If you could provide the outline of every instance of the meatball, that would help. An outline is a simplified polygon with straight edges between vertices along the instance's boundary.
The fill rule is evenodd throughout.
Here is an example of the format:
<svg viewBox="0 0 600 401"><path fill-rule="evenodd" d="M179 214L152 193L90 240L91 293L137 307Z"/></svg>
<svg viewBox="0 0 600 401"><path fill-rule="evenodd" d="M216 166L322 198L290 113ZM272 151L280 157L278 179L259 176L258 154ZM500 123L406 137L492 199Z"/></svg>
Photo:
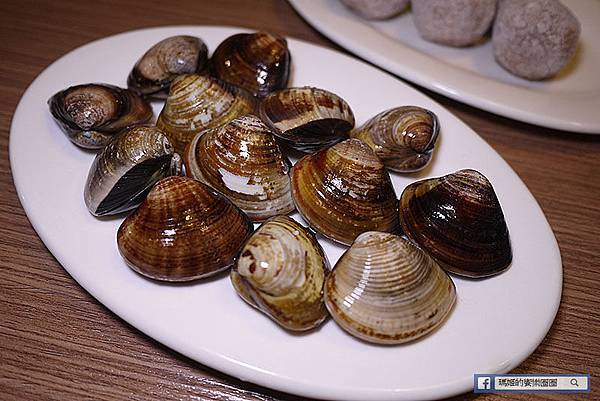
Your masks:
<svg viewBox="0 0 600 401"><path fill-rule="evenodd" d="M341 0L342 3L354 12L367 19L377 20L390 18L398 14L407 8L410 0Z"/></svg>
<svg viewBox="0 0 600 401"><path fill-rule="evenodd" d="M480 41L491 26L496 10L497 0L412 0L412 7L414 22L421 36L426 40L445 45L460 47L472 45Z"/></svg>
<svg viewBox="0 0 600 401"><path fill-rule="evenodd" d="M575 54L581 29L579 22L572 12L557 0L501 0L496 20L494 24L492 40L495 58L499 64L511 73L530 80L539 80L551 77L558 73L571 59Z"/></svg>

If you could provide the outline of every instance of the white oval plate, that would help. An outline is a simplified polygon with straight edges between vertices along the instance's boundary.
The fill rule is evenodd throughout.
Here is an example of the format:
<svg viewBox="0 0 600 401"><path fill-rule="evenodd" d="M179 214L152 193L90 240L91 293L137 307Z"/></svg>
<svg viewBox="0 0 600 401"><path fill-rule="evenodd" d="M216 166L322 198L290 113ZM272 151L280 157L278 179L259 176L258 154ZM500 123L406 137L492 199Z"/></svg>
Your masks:
<svg viewBox="0 0 600 401"><path fill-rule="evenodd" d="M479 281L454 278L458 292L458 302L446 323L429 337L403 346L374 346L354 339L329 320L315 332L293 336L244 303L233 290L227 276L185 285L163 284L147 280L126 267L117 250L115 238L121 219L97 219L89 214L83 203L83 186L94 155L72 145L51 118L45 101L55 92L74 84L101 81L125 86L128 70L145 50L163 38L180 33L201 36L212 50L226 37L242 29L219 27L182 26L134 31L99 40L72 51L51 65L34 81L23 96L13 118L10 139L10 157L15 184L23 207L37 232L50 251L80 285L119 316L148 335L194 360L239 378L279 390L311 397L351 400L414 400L439 398L471 390L474 372L508 372L534 351L550 327L561 299L562 269L557 243L543 214L530 192L504 160L467 126L436 103L391 76L345 55L297 40L288 40L294 62L292 85L313 85L335 91L350 103L360 124L379 111L396 105L413 104L429 108L438 114L442 130L435 161L421 177L441 175L466 167L479 169L492 181L505 212L515 255L510 270L496 277ZM336 262L344 248L321 241L332 263ZM392 175L396 193L418 177Z"/></svg>
<svg viewBox="0 0 600 401"><path fill-rule="evenodd" d="M298 13L318 30L335 42L364 59L417 84L466 104L504 116L545 127L583 133L600 134L600 81L598 77L600 66L600 2L587 0L562 0L581 21L582 30L579 50L573 62L555 78L546 81L536 82L519 78L507 72L494 61L491 40L479 46L467 48L453 48L430 43L421 38L415 27L410 13L404 13L390 20L375 22L362 19L351 12L337 0L289 0Z"/></svg>

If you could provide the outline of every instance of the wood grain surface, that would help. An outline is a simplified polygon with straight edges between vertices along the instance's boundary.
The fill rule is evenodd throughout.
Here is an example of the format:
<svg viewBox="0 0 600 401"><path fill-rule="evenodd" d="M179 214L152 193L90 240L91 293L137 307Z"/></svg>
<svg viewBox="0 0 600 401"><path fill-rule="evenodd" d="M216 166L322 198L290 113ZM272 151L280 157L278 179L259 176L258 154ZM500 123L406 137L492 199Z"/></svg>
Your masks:
<svg viewBox="0 0 600 401"><path fill-rule="evenodd" d="M160 400L180 399L201 400L296 400L300 398L248 384L209 369L162 346L119 319L77 285L47 250L30 225L15 193L8 158L8 142L11 117L21 96L31 81L50 63L72 49L98 38L142 27L181 24L233 25L271 31L340 49L308 26L284 0L238 1L179 1L131 0L59 1L3 0L0 6L0 400L54 400L111 399ZM558 394L463 395L454 399L599 399L600 333L600 136L586 136L540 128L496 116L425 91L429 95L463 119L501 154L524 181L541 205L558 240L564 265L564 293L556 321L542 344L515 372L520 373L591 373L593 393L582 396Z"/></svg>

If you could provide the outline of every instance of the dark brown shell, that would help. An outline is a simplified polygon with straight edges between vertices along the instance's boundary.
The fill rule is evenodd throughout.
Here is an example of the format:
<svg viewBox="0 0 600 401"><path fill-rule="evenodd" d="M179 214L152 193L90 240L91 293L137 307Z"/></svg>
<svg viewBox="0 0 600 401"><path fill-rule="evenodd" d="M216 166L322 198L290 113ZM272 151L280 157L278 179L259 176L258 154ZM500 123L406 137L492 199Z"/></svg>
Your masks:
<svg viewBox="0 0 600 401"><path fill-rule="evenodd" d="M387 170L371 149L358 139L349 139L317 153L305 156L292 168L292 195L298 211L313 229L325 236L346 245L350 245L359 234L368 231L397 232L399 228L397 199Z"/></svg>
<svg viewBox="0 0 600 401"><path fill-rule="evenodd" d="M218 78L245 89L256 96L265 96L274 91L286 87L289 77L291 59L286 40L279 36L264 32L258 32L250 34L236 34L224 40L213 53L211 60L212 73Z"/></svg>
<svg viewBox="0 0 600 401"><path fill-rule="evenodd" d="M146 101L132 91L107 84L85 84L70 87L53 95L48 102L50 111L56 122L71 141L81 147L88 149L102 149L120 131L127 127L145 123L151 120L153 116L152 108Z"/></svg>
<svg viewBox="0 0 600 401"><path fill-rule="evenodd" d="M205 184L189 178L176 176L166 178L158 182L148 195L144 203L121 224L117 234L117 242L120 253L131 268L144 276L163 281L187 281L206 277L231 267L242 245L253 231L253 225L245 214L223 196Z"/></svg>
<svg viewBox="0 0 600 401"><path fill-rule="evenodd" d="M180 35L167 38L157 43L148 50L136 63L128 77L128 88L143 96L158 98L166 98L171 83L175 77L184 74L189 74L201 71L206 66L208 59L208 50L206 44L199 38L190 36Z"/></svg>
<svg viewBox="0 0 600 401"><path fill-rule="evenodd" d="M380 113L355 130L351 132L350 136L361 140L372 148L388 169L396 172L405 173L414 172L422 169L430 162L439 131L439 126L437 118L433 112L416 106L405 106L394 108Z"/></svg>
<svg viewBox="0 0 600 401"><path fill-rule="evenodd" d="M207 75L192 74L177 76L170 87L169 95L159 116L156 125L167 134L177 153L183 154L188 143L193 139L195 135L207 129L220 126L240 116L254 111L256 106L256 100L250 93L218 79Z"/></svg>
<svg viewBox="0 0 600 401"><path fill-rule="evenodd" d="M418 181L405 188L400 199L400 220L405 233L408 237L436 259L444 269L454 273L470 277L484 277L503 272L512 262L512 254L508 230L500 204L490 182L478 171L466 169L442 177Z"/></svg>
<svg viewBox="0 0 600 401"><path fill-rule="evenodd" d="M274 129L276 135L283 140L290 146L301 151L310 152L317 150L341 141L347 138L355 123L354 115L350 107L342 98L326 90L310 87L290 88L275 92L263 99L260 106L261 117L265 123Z"/></svg>
<svg viewBox="0 0 600 401"><path fill-rule="evenodd" d="M277 215L290 213L295 209L291 195L289 172L292 164L282 153L270 129L258 117L249 114L239 117L220 127L198 134L188 147L184 156L187 175L204 182L225 195L254 221L262 221Z"/></svg>

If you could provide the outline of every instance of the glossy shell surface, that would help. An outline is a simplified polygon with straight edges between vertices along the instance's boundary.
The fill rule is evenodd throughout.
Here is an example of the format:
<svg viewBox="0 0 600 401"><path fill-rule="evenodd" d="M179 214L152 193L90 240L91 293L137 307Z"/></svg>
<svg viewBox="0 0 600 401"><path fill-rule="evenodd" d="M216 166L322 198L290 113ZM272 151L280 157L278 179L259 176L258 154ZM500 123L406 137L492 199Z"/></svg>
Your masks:
<svg viewBox="0 0 600 401"><path fill-rule="evenodd" d="M407 240L392 234L377 232L368 232L360 235L340 259L327 279L325 287L325 299L327 307L335 321L345 330L354 336L366 341L381 344L398 344L418 339L438 327L445 319L451 310L456 300L456 291L453 282L434 260Z"/></svg>
<svg viewBox="0 0 600 401"><path fill-rule="evenodd" d="M62 130L72 142L81 147L88 149L100 149L110 142L119 131L127 127L148 122L152 119L153 113L150 105L134 92L111 85L105 84L85 84L70 87L55 94L48 101L50 111L55 120Z"/></svg>
<svg viewBox="0 0 600 401"><path fill-rule="evenodd" d="M441 177L418 181L405 188L400 199L400 219L405 233L410 239L435 258L445 270L458 274L478 278L497 274L507 269L513 259L508 229L501 207L494 190L487 178L477 171L466 169Z"/></svg>
<svg viewBox="0 0 600 401"><path fill-rule="evenodd" d="M157 126L165 132L173 144L178 153L183 154L186 146L199 132L222 125L242 115L255 111L255 99L247 92L217 79L206 75L192 74L177 77L172 83L168 97L157 121Z"/></svg>
<svg viewBox="0 0 600 401"><path fill-rule="evenodd" d="M222 126L197 135L187 148L185 156L186 175L204 182L223 194L244 211L254 221L262 221L277 215L291 213L295 208L292 200L289 173L292 164L282 153L270 129L255 115L244 115Z"/></svg>
<svg viewBox="0 0 600 401"><path fill-rule="evenodd" d="M388 169L396 172L405 173L417 171L422 169L430 162L439 131L438 119L433 112L416 106L402 106L385 111L377 115L358 128L351 132L351 137L360 139L372 148Z"/></svg>
<svg viewBox="0 0 600 401"><path fill-rule="evenodd" d="M180 75L199 72L206 66L208 58L208 50L206 44L199 38L190 36L180 35L166 38L152 46L137 62L128 76L128 88L143 96L158 98L166 98L170 85L174 78Z"/></svg>
<svg viewBox="0 0 600 401"><path fill-rule="evenodd" d="M273 128L277 136L282 139L290 146L298 150L309 152L314 151L346 139L350 130L354 127L355 121L353 113L349 105L337 95L322 89L310 87L302 87L300 88L290 88L275 92L264 98L260 105L260 112L262 120Z"/></svg>
<svg viewBox="0 0 600 401"><path fill-rule="evenodd" d="M279 36L264 32L258 32L249 34L244 33L234 35L224 40L213 53L211 60L211 70L216 77L242 88L257 96L267 96L270 92L287 87L289 76L291 59L286 40Z"/></svg>
<svg viewBox="0 0 600 401"><path fill-rule="evenodd" d="M366 231L374 231L395 232L399 230L397 199L389 175L381 161L377 157L370 147L356 139L349 139L317 153L305 156L292 168L292 195L298 211L312 228L323 235L343 244L350 245L359 234Z"/></svg>
<svg viewBox="0 0 600 401"><path fill-rule="evenodd" d="M242 249L235 268L231 273L231 281L238 294L248 303L264 313L286 329L297 331L309 330L320 324L328 315L323 299L323 286L329 267L325 254L313 235L297 222L286 216L277 216L264 223L248 240Z"/></svg>
<svg viewBox="0 0 600 401"><path fill-rule="evenodd" d="M161 179L171 175L178 175L181 169L181 158L176 154L167 137L158 128L151 126L136 126L124 130L95 157L89 172L84 192L84 199L89 212L96 216L115 214L137 207L143 200L154 184Z"/></svg>
<svg viewBox="0 0 600 401"><path fill-rule="evenodd" d="M153 279L165 281L188 281L213 275L232 266L236 255L253 230L252 224L245 214L223 196L205 184L186 177L168 177L158 182L149 193L144 203L121 224L117 234L117 242L120 253L131 268L141 274Z"/></svg>

